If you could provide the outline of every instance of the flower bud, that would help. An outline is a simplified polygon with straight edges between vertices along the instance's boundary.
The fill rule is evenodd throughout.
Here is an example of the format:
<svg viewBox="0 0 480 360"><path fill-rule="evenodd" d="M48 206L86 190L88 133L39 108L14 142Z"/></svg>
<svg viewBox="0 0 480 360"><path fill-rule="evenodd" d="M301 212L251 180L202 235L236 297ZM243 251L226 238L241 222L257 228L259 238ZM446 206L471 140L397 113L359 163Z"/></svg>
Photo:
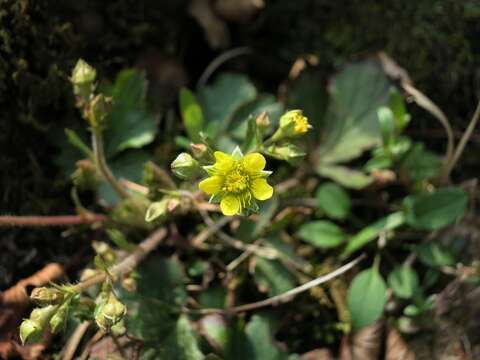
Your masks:
<svg viewBox="0 0 480 360"><path fill-rule="evenodd" d="M81 190L95 190L100 183L101 179L97 171L95 164L91 160L87 159L83 159L76 162L76 169L72 176L72 180L75 186Z"/></svg>
<svg viewBox="0 0 480 360"><path fill-rule="evenodd" d="M105 330L109 330L110 328L121 320L122 320L125 315L127 310L125 306L117 299L113 292L110 291L106 298L96 307L95 314L95 320L99 328Z"/></svg>
<svg viewBox="0 0 480 360"><path fill-rule="evenodd" d="M167 215L168 213L168 204L170 199L166 198L167 199L163 199L160 201L151 203L146 212L145 219L146 222L151 222L159 218Z"/></svg>
<svg viewBox="0 0 480 360"><path fill-rule="evenodd" d="M96 76L96 70L83 60L79 59L76 64L72 72L72 75L70 79L73 85L74 89L74 94L80 97L84 102L88 100L90 96L94 89L94 83Z"/></svg>
<svg viewBox="0 0 480 360"><path fill-rule="evenodd" d="M270 120L267 112L264 111L259 115L257 117L255 121L256 121L257 128L258 127L264 129L269 127L270 125Z"/></svg>
<svg viewBox="0 0 480 360"><path fill-rule="evenodd" d="M55 333L60 329L64 328L66 323L67 317L68 312L70 304L70 301L67 301L63 304L62 304L52 317L49 322L51 329L52 333Z"/></svg>
<svg viewBox="0 0 480 360"><path fill-rule="evenodd" d="M190 146L193 154L195 157L196 158L202 158L208 153L208 149L206 145L201 143L192 143Z"/></svg>
<svg viewBox="0 0 480 360"><path fill-rule="evenodd" d="M305 152L304 152L297 146L293 144L289 144L282 146L276 146L274 145L268 148L268 152L272 157L290 162L293 162L304 156L305 156Z"/></svg>
<svg viewBox="0 0 480 360"><path fill-rule="evenodd" d="M280 119L280 126L279 128L272 137L272 141L277 141L285 138L292 137L296 137L305 134L311 127L308 121L308 118L304 116L302 110L292 110L285 113Z"/></svg>
<svg viewBox="0 0 480 360"><path fill-rule="evenodd" d="M189 154L184 152L178 155L176 159L171 163L171 167L172 171L177 177L185 179L191 177L196 174L199 169L199 165L197 161Z"/></svg>
<svg viewBox="0 0 480 360"><path fill-rule="evenodd" d="M104 127L106 124L106 119L111 109L112 105L112 97L105 97L102 93L94 97L90 103L90 107L88 113L88 121L92 127Z"/></svg>
<svg viewBox="0 0 480 360"><path fill-rule="evenodd" d="M48 305L48 306L41 308L34 309L31 313L30 318L23 321L20 327L20 338L23 345L28 341L33 342L37 342L41 339L44 332L48 323L54 314L58 307L57 305Z"/></svg>
<svg viewBox="0 0 480 360"><path fill-rule="evenodd" d="M30 299L36 303L41 306L52 305L58 304L62 302L64 296L62 292L58 289L51 287L40 287L38 288L34 288L31 293Z"/></svg>

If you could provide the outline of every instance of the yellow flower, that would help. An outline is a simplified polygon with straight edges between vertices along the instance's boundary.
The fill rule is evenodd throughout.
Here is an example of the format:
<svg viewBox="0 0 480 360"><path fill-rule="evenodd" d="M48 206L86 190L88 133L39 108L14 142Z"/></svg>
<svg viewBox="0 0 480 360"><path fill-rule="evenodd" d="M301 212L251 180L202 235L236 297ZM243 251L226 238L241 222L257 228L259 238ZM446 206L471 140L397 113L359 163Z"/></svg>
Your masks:
<svg viewBox="0 0 480 360"><path fill-rule="evenodd" d="M282 128L288 132L292 133L288 135L301 135L306 133L311 127L306 116L304 116L302 110L291 110L284 114L280 119L280 128Z"/></svg>
<svg viewBox="0 0 480 360"><path fill-rule="evenodd" d="M220 198L220 207L223 214L229 216L242 213L243 209L254 209L256 205L256 200L267 200L273 195L273 188L267 183L266 178L270 173L264 170L266 163L265 158L259 153L251 153L243 156L238 149L231 155L219 151L215 151L214 156L216 161L214 165L205 167L207 171L211 176L199 183L199 188L206 193Z"/></svg>

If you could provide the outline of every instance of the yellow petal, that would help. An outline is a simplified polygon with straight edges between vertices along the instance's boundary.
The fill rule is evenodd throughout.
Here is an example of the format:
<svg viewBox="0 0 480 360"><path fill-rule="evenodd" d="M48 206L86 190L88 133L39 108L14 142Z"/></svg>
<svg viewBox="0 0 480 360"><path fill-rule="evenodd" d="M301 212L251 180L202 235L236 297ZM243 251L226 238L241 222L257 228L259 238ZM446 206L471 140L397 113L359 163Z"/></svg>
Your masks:
<svg viewBox="0 0 480 360"><path fill-rule="evenodd" d="M198 185L201 190L210 195L217 193L221 190L222 180L223 180L221 176L213 176L201 181Z"/></svg>
<svg viewBox="0 0 480 360"><path fill-rule="evenodd" d="M252 154L248 154L242 159L242 163L246 171L251 172L258 172L262 171L265 167L266 163L264 156L259 153L250 153Z"/></svg>
<svg viewBox="0 0 480 360"><path fill-rule="evenodd" d="M256 199L261 200L266 200L272 197L273 193L273 187L269 185L265 179L261 178L257 179L256 179L252 182L251 189L253 194Z"/></svg>
<svg viewBox="0 0 480 360"><path fill-rule="evenodd" d="M221 172L226 172L232 168L235 163L235 159L231 156L227 154L220 151L216 151L214 154L216 161L215 165L214 165L217 170Z"/></svg>
<svg viewBox="0 0 480 360"><path fill-rule="evenodd" d="M240 208L240 202L238 198L230 195L231 196L226 196L221 200L220 207L223 214L227 216L231 216L236 214L239 212Z"/></svg>

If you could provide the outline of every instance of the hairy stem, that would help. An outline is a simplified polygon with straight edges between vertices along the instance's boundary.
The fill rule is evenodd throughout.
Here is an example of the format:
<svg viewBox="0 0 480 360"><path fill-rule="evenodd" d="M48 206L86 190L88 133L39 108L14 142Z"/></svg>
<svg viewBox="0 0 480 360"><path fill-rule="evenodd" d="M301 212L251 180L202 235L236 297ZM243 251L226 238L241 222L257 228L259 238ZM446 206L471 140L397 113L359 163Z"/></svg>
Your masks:
<svg viewBox="0 0 480 360"><path fill-rule="evenodd" d="M106 180L117 194L120 198L124 199L129 197L130 195L119 183L111 171L106 162L103 147L103 140L101 130L95 127L92 131L92 145L95 156L97 166L100 171Z"/></svg>
<svg viewBox="0 0 480 360"><path fill-rule="evenodd" d="M68 226L84 224L89 224L99 222L103 222L107 220L106 215L87 213L80 215L45 216L0 216L0 226L17 226L21 227L32 226Z"/></svg>
<svg viewBox="0 0 480 360"><path fill-rule="evenodd" d="M109 269L109 274L116 278L119 278L135 269L136 266L152 251L158 246L165 237L167 233L166 229L162 227L155 231L148 237L139 244L135 251L118 263ZM79 283L74 286L74 291L80 292L94 285L99 284L105 281L107 276L106 272L89 278Z"/></svg>

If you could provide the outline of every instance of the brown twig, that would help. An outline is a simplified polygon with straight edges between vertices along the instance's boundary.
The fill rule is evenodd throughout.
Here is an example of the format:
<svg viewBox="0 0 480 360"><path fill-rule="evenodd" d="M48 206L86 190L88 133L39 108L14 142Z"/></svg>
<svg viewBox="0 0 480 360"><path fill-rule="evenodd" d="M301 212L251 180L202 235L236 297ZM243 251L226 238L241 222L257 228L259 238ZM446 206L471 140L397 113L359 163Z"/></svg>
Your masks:
<svg viewBox="0 0 480 360"><path fill-rule="evenodd" d="M107 216L99 214L86 213L88 214L76 215L46 216L9 216L11 215L0 216L0 226L68 226L94 223L99 222L103 222L107 220Z"/></svg>
<svg viewBox="0 0 480 360"><path fill-rule="evenodd" d="M154 232L148 237L140 243L133 253L128 256L109 270L109 274L114 277L119 278L133 270L149 253L155 249L166 236L167 232L166 228L160 228ZM77 292L80 292L92 286L104 282L107 276L105 273L101 273L85 280L75 285L73 289Z"/></svg>
<svg viewBox="0 0 480 360"><path fill-rule="evenodd" d="M91 323L88 321L84 321L77 326L74 332L68 341L64 349L63 353L62 360L72 360L79 344Z"/></svg>
<svg viewBox="0 0 480 360"><path fill-rule="evenodd" d="M197 311L201 314L218 313L235 313L248 311L269 306L275 306L292 300L297 295L321 284L331 280L339 276L348 271L358 264L362 260L366 257L364 253L350 262L331 272L281 294L259 301L248 304L242 305L227 309L201 309Z"/></svg>

